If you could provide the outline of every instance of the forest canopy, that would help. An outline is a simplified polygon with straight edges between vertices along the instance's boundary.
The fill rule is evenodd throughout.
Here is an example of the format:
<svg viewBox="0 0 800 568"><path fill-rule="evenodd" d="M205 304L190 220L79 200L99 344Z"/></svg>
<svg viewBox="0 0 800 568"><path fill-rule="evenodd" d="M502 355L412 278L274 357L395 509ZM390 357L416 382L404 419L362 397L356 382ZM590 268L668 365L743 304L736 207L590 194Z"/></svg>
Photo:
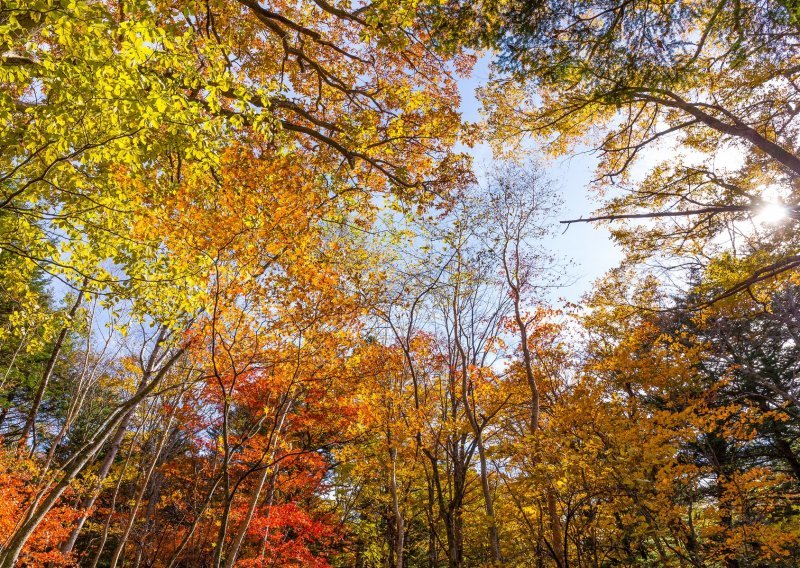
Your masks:
<svg viewBox="0 0 800 568"><path fill-rule="evenodd" d="M800 8L795 0L375 0L205 0L0 0L0 567L249 568L629 567L790 568L800 564ZM586 223L608 235L623 254L580 295L567 299L577 270L557 244L565 231ZM588 184L559 179L555 163L589 155L595 174ZM574 194L590 195L596 208L565 214ZM478 115L462 112L467 97L477 98ZM475 159L483 145L493 152L489 164ZM579 245L599 256L600 240Z"/></svg>

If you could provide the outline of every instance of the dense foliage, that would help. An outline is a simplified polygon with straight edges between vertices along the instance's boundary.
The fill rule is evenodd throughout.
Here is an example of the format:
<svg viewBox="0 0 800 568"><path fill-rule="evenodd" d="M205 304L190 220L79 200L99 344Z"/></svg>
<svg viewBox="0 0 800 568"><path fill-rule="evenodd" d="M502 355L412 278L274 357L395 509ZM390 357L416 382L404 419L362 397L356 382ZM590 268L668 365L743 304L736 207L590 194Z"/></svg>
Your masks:
<svg viewBox="0 0 800 568"><path fill-rule="evenodd" d="M789 567L800 565L800 258L797 224L800 219L800 8L790 0L510 0L464 1L214 0L187 2L124 0L0 0L0 566L163 567L367 567L568 566ZM546 247L558 232L560 189L548 176L548 158L595 150L600 211L575 221L605 223L627 255L580 302L564 303L552 292L568 282L569 264ZM467 125L459 114L459 85L479 57L491 58L492 76L478 89L484 119ZM493 145L497 163L476 175L466 149L484 141Z"/></svg>

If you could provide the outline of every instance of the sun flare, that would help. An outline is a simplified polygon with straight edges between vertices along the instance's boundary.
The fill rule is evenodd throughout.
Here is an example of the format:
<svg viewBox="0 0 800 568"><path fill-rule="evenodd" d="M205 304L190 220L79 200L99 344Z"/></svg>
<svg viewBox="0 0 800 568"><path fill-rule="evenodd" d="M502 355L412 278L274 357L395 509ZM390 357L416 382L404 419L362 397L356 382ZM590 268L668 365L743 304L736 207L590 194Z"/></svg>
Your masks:
<svg viewBox="0 0 800 568"><path fill-rule="evenodd" d="M788 210L786 206L780 203L774 202L767 202L762 205L755 217L755 221L759 224L764 225L773 225L781 223L788 218Z"/></svg>

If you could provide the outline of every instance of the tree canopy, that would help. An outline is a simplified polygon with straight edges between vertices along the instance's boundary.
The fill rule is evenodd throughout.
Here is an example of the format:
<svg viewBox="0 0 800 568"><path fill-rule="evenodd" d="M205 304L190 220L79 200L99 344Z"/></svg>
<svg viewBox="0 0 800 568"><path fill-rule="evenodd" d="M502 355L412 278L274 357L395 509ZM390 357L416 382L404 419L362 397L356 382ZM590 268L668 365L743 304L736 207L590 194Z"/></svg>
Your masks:
<svg viewBox="0 0 800 568"><path fill-rule="evenodd" d="M800 7L793 0L524 0L448 1L220 0L166 2L132 0L2 0L0 15L0 568L19 566L462 568L473 566L790 568L800 563L800 280L800 152ZM606 227L626 255L582 296L563 300L576 268L552 246L576 222ZM554 176L553 160L589 152L597 172L589 187L566 187ZM470 123L459 108L477 61L492 69L476 90L482 115ZM562 211L570 191L594 191L599 209L573 218ZM493 150L492 164L472 164L473 146L487 142Z"/></svg>

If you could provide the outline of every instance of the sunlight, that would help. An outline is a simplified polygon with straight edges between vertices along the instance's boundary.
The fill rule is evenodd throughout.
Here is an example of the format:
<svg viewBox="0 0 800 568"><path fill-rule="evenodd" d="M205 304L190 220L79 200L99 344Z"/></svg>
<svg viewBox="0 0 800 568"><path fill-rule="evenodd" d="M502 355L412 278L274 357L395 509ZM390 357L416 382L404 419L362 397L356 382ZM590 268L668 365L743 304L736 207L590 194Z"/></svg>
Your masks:
<svg viewBox="0 0 800 568"><path fill-rule="evenodd" d="M758 224L765 225L773 225L778 224L788 218L788 210L786 206L777 202L765 202L760 209L754 219Z"/></svg>
<svg viewBox="0 0 800 568"><path fill-rule="evenodd" d="M753 220L760 225L777 225L788 219L790 212L789 208L785 205L786 189L778 185L774 184L762 188L762 192L759 206L756 210Z"/></svg>

